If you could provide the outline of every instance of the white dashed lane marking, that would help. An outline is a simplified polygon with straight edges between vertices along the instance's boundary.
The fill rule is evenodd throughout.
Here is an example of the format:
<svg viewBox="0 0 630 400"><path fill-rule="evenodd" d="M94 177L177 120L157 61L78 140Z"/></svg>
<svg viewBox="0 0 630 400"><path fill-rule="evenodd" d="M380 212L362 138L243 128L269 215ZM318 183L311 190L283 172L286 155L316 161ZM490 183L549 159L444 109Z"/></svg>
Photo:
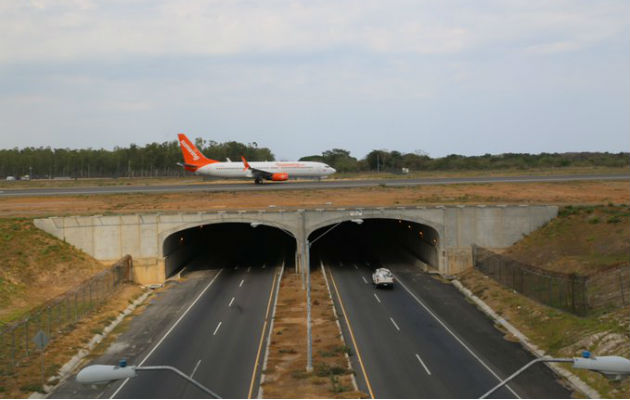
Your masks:
<svg viewBox="0 0 630 400"><path fill-rule="evenodd" d="M390 317L390 320L394 326L399 332L400 330L400 329L398 325L396 323L392 317Z"/></svg>

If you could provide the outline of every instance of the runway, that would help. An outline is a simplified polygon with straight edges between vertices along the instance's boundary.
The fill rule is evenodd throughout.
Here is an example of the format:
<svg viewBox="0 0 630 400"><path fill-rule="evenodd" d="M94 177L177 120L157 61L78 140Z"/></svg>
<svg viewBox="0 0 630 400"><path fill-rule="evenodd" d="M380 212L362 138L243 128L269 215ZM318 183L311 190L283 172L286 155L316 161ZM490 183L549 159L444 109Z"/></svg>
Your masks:
<svg viewBox="0 0 630 400"><path fill-rule="evenodd" d="M258 185L248 181L241 183L223 183L217 182L194 184L147 186L149 185L119 186L105 186L58 188L0 189L0 197L52 196L75 195L120 194L154 193L211 192L248 191L312 190L373 187L408 187L430 185L474 184L507 183L560 182L630 180L630 175L575 175L537 176L525 175L523 176L489 177L424 178L406 179L333 180L311 181L291 181L275 183L266 183Z"/></svg>

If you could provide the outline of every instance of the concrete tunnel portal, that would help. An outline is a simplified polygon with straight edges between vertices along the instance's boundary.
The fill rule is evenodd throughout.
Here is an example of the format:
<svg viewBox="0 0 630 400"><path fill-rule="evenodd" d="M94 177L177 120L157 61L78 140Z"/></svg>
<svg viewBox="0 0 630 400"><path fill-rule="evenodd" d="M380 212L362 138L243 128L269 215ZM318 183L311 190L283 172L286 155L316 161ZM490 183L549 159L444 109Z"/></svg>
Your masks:
<svg viewBox="0 0 630 400"><path fill-rule="evenodd" d="M351 264L355 262L368 262L373 266L383 266L390 267L398 263L411 263L413 259L422 261L429 268L437 271L439 267L439 234L435 229L427 225L401 219L372 218L344 221L337 226L331 225L320 228L311 233L308 238L311 243L311 268L319 267L318 261L316 266L314 261L331 259L339 260L346 264Z"/></svg>
<svg viewBox="0 0 630 400"><path fill-rule="evenodd" d="M259 265L285 261L285 268L293 267L295 258L296 241L294 237L284 230L270 226L254 223L232 222L234 223L217 223L200 225L175 232L166 237L162 246L162 252L165 262L166 277L172 276L187 265L191 268L209 268L236 265Z"/></svg>
<svg viewBox="0 0 630 400"><path fill-rule="evenodd" d="M297 242L293 234L280 228L253 222L224 222L200 225L177 231L167 236L162 245L166 277L171 276L179 271L187 264L190 268L210 268L227 265L258 265L285 262L285 268L295 268ZM310 268L319 267L319 260L337 259L348 263L368 261L371 265L382 265L389 266L398 262L408 262L412 258L418 259L437 271L439 262L438 250L439 246L439 236L437 231L429 226L415 222L399 219L370 218L358 220L348 220L318 228L307 237L312 244L310 251Z"/></svg>
<svg viewBox="0 0 630 400"><path fill-rule="evenodd" d="M557 216L558 206L493 205L445 206L285 209L231 210L184 212L170 214L152 213L144 214L47 217L34 220L35 226L54 236L75 246L98 260L112 262L128 254L133 257L132 279L143 284L159 283L175 273L186 262L201 254L229 257L246 257L261 260L269 255L291 253L284 259L303 272L303 262L307 257L307 239L311 244L309 253L322 254L344 251L346 257L370 254L386 265L397 253L410 255L408 261L419 267L432 269L442 274L454 274L472 265L472 249L474 245L491 248L506 248ZM320 266L311 256L311 261L312 267ZM361 226L352 222L362 220ZM329 229L325 235L317 238Z"/></svg>

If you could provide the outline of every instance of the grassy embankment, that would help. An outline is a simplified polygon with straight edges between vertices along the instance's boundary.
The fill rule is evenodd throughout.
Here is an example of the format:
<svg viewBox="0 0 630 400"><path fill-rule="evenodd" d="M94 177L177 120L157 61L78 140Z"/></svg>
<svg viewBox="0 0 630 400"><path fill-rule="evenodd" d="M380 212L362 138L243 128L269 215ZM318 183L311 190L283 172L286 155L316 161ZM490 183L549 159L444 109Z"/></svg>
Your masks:
<svg viewBox="0 0 630 400"><path fill-rule="evenodd" d="M23 218L0 219L0 257L3 261L3 265L0 269L0 322L6 325L21 319L31 310L75 287L106 267L94 259L70 245L34 227L32 220ZM45 378L55 375L60 367L70 359L85 343L106 326L127 306L129 301L141 294L142 290L134 285L123 285L110 300L76 323L66 326L63 333L57 332L57 336L49 343L45 353ZM14 398L27 397L33 391L44 391L41 378L39 352L35 352L29 358L19 360L19 364L14 370L8 369L4 359L0 368L0 398ZM12 338L6 337L4 343L10 343ZM50 386L56 382L47 382Z"/></svg>
<svg viewBox="0 0 630 400"><path fill-rule="evenodd" d="M0 219L0 258L4 262L0 271L0 322L7 323L18 318L26 311L76 286L83 281L106 267L81 251L66 243L36 228L31 219L21 218Z"/></svg>
<svg viewBox="0 0 630 400"><path fill-rule="evenodd" d="M578 356L582 350L588 350L597 355L620 355L630 359L630 306L600 311L584 317L580 317L542 305L501 286L478 271L468 270L459 276L463 284L550 355L560 357ZM629 206L571 206L563 208L557 218L508 249L505 254L520 261L548 270L567 273L590 274L604 271L618 265L628 265L630 258L630 210ZM606 397L621 398L630 398L630 377L618 382L611 382L597 373L569 369Z"/></svg>

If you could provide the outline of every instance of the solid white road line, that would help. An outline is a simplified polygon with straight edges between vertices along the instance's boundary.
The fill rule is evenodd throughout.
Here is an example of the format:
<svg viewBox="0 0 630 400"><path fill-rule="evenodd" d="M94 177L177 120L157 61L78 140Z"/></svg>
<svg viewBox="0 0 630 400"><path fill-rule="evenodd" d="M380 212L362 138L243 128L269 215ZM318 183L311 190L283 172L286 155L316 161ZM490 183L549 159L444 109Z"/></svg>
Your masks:
<svg viewBox="0 0 630 400"><path fill-rule="evenodd" d="M247 272L250 272L251 271L251 267L250 265L247 269Z"/></svg>
<svg viewBox="0 0 630 400"><path fill-rule="evenodd" d="M458 342L489 372L498 380L501 381L504 380L501 378L475 353L452 331L448 327L427 305L425 305L395 274L394 277L399 284L411 295L413 299L425 309L447 332ZM517 398L522 398L508 385L504 386Z"/></svg>
<svg viewBox="0 0 630 400"><path fill-rule="evenodd" d="M362 275L362 279L366 285L368 283L367 279L363 276Z"/></svg>
<svg viewBox="0 0 630 400"><path fill-rule="evenodd" d="M354 266L355 270L358 270L358 267L355 263Z"/></svg>
<svg viewBox="0 0 630 400"><path fill-rule="evenodd" d="M394 326L399 332L400 330L400 329L398 325L396 323L392 317L390 317L390 320Z"/></svg>
<svg viewBox="0 0 630 400"><path fill-rule="evenodd" d="M232 307L231 306L235 299L235 297L232 297L231 301L229 302L228 307Z"/></svg>
<svg viewBox="0 0 630 400"><path fill-rule="evenodd" d="M193 370L190 376L192 378L196 372L199 366L200 366L201 360L198 360L197 364L196 362L196 365Z"/></svg>
<svg viewBox="0 0 630 400"><path fill-rule="evenodd" d="M377 295L375 294L377 293L373 293L374 296L378 302L379 303L381 303L381 301Z"/></svg>
<svg viewBox="0 0 630 400"><path fill-rule="evenodd" d="M216 335L216 334L218 331L222 323L222 321L220 321L215 329L213 333L213 336Z"/></svg>
<svg viewBox="0 0 630 400"><path fill-rule="evenodd" d="M198 301L210 287L221 273L222 269L219 270L219 271L211 281L200 293L191 304L157 343L138 365L138 366L142 366L143 364L162 343L166 338L174 329L186 315L190 310ZM110 397L110 399L115 397L119 392L125 385L129 380L127 377L122 383Z"/></svg>
<svg viewBox="0 0 630 400"><path fill-rule="evenodd" d="M429 375L431 375L431 373L423 361L418 354L415 354L416 357L420 363L427 373Z"/></svg>
<svg viewBox="0 0 630 400"><path fill-rule="evenodd" d="M244 280L242 280L239 285L239 287L243 287L242 286L244 282Z"/></svg>

